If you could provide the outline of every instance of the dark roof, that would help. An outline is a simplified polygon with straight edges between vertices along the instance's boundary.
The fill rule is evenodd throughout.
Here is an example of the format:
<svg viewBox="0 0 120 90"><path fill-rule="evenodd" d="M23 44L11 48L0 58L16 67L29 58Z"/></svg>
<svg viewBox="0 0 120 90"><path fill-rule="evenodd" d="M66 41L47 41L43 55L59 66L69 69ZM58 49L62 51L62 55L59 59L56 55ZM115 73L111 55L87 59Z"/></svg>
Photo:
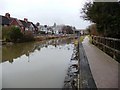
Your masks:
<svg viewBox="0 0 120 90"><path fill-rule="evenodd" d="M31 22L31 24L35 27L33 28L37 28L37 26Z"/></svg>
<svg viewBox="0 0 120 90"><path fill-rule="evenodd" d="M17 23L21 26L23 26L22 22L20 20L16 19Z"/></svg>
<svg viewBox="0 0 120 90"><path fill-rule="evenodd" d="M19 26L23 26L22 22L20 21L16 18L10 18L9 21L10 19L10 24L15 20L18 24Z"/></svg>
<svg viewBox="0 0 120 90"><path fill-rule="evenodd" d="M16 19L14 18L9 18L9 24L14 20Z"/></svg>
<svg viewBox="0 0 120 90"><path fill-rule="evenodd" d="M20 26L23 26L27 28L29 28L31 24L34 26L34 28L37 28L37 26L31 22L27 22L27 23L24 21L23 20L19 20L17 18L13 18L12 17L8 19L7 17L0 15L0 26L2 24L2 25L10 25L12 23L13 20L16 20L17 22ZM3 19L1 20L1 19ZM2 22L1 22L2 21Z"/></svg>
<svg viewBox="0 0 120 90"><path fill-rule="evenodd" d="M10 25L11 22L15 19L16 21L16 18L8 18L4 16L0 15L0 18L2 18L1 22L2 21L0 24L5 25Z"/></svg>
<svg viewBox="0 0 120 90"><path fill-rule="evenodd" d="M23 25L25 27L29 28L31 24L31 22L27 22L27 24L25 21L21 20L20 21Z"/></svg>
<svg viewBox="0 0 120 90"><path fill-rule="evenodd" d="M0 15L1 18L2 16L2 21L1 24L4 25L9 25L9 21L10 22L8 18L4 16L3 16Z"/></svg>

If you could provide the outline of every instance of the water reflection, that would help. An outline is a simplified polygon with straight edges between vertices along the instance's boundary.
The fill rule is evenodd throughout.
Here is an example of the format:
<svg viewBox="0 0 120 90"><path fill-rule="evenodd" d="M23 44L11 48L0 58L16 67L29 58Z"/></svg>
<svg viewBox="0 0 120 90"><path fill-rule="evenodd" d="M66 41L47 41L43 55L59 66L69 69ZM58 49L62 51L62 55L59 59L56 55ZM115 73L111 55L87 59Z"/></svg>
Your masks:
<svg viewBox="0 0 120 90"><path fill-rule="evenodd" d="M15 59L23 55L25 55L29 57L30 53L34 52L36 50L40 51L42 49L40 48L46 47L46 48L50 45L51 45L57 48L59 45L63 45L67 44L65 43L70 44L72 40L70 39L56 39L52 40L38 42L33 42L23 43L6 46L3 46L2 49L2 62L9 61L11 64L14 60ZM59 49L61 48L60 46ZM68 50L70 49L69 47Z"/></svg>
<svg viewBox="0 0 120 90"><path fill-rule="evenodd" d="M5 46L1 49L3 49L3 63L1 63L0 65L2 64L2 82L3 88L62 88L64 84L64 79L67 71L71 56L73 52L74 45L70 43L73 41L69 39L55 39L57 40L52 40L41 42L37 42L27 43L17 44L10 46Z"/></svg>
<svg viewBox="0 0 120 90"><path fill-rule="evenodd" d="M2 61L2 47L0 45L0 64Z"/></svg>

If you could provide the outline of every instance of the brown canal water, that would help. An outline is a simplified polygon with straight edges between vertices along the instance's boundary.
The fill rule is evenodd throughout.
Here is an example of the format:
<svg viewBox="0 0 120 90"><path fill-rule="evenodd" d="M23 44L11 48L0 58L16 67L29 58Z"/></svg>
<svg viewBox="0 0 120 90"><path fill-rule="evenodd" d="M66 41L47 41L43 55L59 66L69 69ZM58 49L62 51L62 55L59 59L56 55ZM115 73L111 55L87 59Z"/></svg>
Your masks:
<svg viewBox="0 0 120 90"><path fill-rule="evenodd" d="M2 87L5 88L62 88L64 83L65 76L67 72L68 67L74 47L73 40L69 39L54 39L56 40L52 40L40 42L35 42L16 44L7 46L3 46L2 49L2 61L0 64L1 66L2 64Z"/></svg>

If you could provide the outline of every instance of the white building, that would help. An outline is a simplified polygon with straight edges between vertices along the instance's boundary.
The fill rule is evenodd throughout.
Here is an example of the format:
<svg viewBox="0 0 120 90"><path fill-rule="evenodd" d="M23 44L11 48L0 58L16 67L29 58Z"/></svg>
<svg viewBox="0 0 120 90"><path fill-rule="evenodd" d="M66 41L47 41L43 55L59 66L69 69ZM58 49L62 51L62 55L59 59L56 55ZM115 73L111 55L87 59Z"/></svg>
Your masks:
<svg viewBox="0 0 120 90"><path fill-rule="evenodd" d="M46 33L47 34L54 34L59 35L57 34L62 34L62 27L65 25L56 25L56 24L55 22L53 26L41 25L37 25L38 29L38 31L41 31Z"/></svg>
<svg viewBox="0 0 120 90"><path fill-rule="evenodd" d="M52 27L54 34L62 34L62 29L64 25L58 25L54 24Z"/></svg>

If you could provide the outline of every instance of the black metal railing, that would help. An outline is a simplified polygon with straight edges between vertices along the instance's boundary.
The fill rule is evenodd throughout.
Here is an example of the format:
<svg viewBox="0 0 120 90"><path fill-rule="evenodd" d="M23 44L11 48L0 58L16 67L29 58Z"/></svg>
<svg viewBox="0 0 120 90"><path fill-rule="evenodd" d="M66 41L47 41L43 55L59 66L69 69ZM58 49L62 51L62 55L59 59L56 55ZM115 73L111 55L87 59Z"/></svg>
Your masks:
<svg viewBox="0 0 120 90"><path fill-rule="evenodd" d="M100 49L106 53L117 61L120 62L120 39L106 37L94 36L92 36L92 43L98 47Z"/></svg>

